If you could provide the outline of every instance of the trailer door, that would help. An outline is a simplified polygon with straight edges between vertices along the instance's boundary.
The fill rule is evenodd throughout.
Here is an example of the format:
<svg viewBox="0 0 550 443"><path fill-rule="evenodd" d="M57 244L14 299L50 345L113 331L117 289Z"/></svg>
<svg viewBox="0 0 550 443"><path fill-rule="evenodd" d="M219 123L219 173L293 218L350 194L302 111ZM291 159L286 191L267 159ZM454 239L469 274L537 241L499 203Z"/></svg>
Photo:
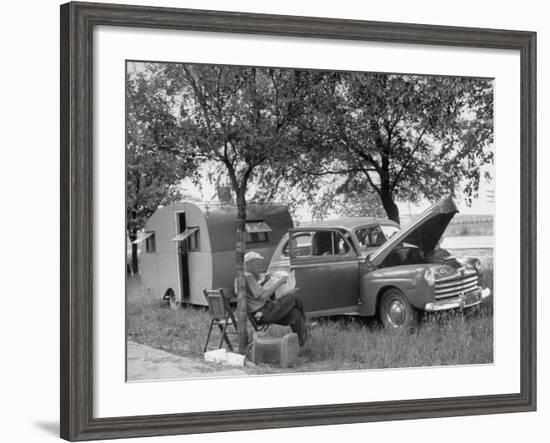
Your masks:
<svg viewBox="0 0 550 443"><path fill-rule="evenodd" d="M188 238L193 235L198 231L198 227L187 227L185 216L185 212L177 212L177 230L178 234L171 240L177 242L177 250L179 271L180 285L181 290L180 299L182 301L190 299L189 269L189 245Z"/></svg>

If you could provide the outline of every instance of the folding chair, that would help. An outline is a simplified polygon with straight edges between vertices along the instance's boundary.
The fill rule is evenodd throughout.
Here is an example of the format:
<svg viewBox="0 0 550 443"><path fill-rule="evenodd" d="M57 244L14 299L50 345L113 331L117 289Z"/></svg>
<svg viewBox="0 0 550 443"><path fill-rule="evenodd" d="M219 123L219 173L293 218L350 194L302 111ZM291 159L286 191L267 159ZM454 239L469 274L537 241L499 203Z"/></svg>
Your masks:
<svg viewBox="0 0 550 443"><path fill-rule="evenodd" d="M203 293L208 303L211 320L206 342L204 348L204 352L207 352L212 330L215 324L219 328L221 335L220 341L217 349L221 348L224 340L229 351L234 350L227 334L238 335L237 323L230 305L222 290L224 289L210 290L204 289ZM231 326L233 331L227 329Z"/></svg>

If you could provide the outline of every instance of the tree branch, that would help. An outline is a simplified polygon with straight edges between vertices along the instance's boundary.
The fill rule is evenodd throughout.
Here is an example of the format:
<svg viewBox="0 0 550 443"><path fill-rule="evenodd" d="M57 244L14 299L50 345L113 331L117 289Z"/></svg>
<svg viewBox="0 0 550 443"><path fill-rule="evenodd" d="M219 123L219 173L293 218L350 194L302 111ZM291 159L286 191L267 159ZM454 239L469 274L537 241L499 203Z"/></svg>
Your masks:
<svg viewBox="0 0 550 443"><path fill-rule="evenodd" d="M340 137L343 143L360 157L364 160L368 162L375 168L376 172L381 173L380 166L372 156L370 153L364 151L353 143L350 143L347 135L343 127L339 125L340 132Z"/></svg>
<svg viewBox="0 0 550 443"><path fill-rule="evenodd" d="M397 174L391 186L391 190L393 191L397 185L401 176L406 168L407 168L414 155L421 145L420 143L430 124L427 124L424 128L417 140L414 147L403 164L400 170Z"/></svg>
<svg viewBox="0 0 550 443"><path fill-rule="evenodd" d="M248 181L253 170L255 166L251 165L248 165L241 179L241 190L246 190L247 188Z"/></svg>
<svg viewBox="0 0 550 443"><path fill-rule="evenodd" d="M378 186L373 183L371 176L370 178L369 170L364 170L365 175L370 186L381 196L381 190Z"/></svg>
<svg viewBox="0 0 550 443"><path fill-rule="evenodd" d="M364 151L359 148L352 146L349 147L360 157L371 164L375 169L376 172L380 173L381 171L381 167L372 156L370 153Z"/></svg>
<svg viewBox="0 0 550 443"><path fill-rule="evenodd" d="M297 166L293 166L293 169L301 173L314 176L337 175L343 175L351 173L363 172L367 171L376 172L376 169L371 169L360 167L347 169L333 170L314 171L303 169Z"/></svg>

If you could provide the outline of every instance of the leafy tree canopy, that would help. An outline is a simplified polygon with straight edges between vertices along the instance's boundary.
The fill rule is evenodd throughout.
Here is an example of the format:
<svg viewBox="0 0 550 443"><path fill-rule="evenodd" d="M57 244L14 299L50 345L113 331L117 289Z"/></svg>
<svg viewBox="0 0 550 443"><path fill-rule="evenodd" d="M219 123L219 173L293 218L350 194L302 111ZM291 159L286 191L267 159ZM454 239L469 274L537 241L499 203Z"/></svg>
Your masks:
<svg viewBox="0 0 550 443"><path fill-rule="evenodd" d="M149 65L149 70L143 70L131 73L127 80L127 114L126 177L127 181L126 192L127 233L131 241L136 239L138 231L144 228L146 221L159 206L181 198L181 192L178 185L180 179L193 173L194 166L191 158L175 154L175 147L179 142L179 129L172 111L172 104L166 93L166 84L156 75L153 67ZM134 244L132 256L133 272L138 273L137 250Z"/></svg>
<svg viewBox="0 0 550 443"><path fill-rule="evenodd" d="M492 81L487 79L363 73L325 72L309 72L312 88L301 124L300 143L294 156L288 156L294 163L286 171L285 178L290 182L314 189L319 176L347 176L356 185L363 183L377 195L389 218L399 222L399 215L395 200L417 202L423 198L433 200L445 195L454 195L460 191L469 201L477 195L482 165L492 162L493 104Z"/></svg>

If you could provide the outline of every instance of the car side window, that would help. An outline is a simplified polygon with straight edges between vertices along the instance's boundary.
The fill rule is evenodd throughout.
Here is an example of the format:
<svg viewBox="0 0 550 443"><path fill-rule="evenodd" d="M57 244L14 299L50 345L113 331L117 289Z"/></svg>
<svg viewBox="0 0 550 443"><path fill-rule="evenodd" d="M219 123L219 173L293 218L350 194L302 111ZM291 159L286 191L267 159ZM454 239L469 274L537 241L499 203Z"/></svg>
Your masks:
<svg viewBox="0 0 550 443"><path fill-rule="evenodd" d="M334 233L335 239L335 252L337 255L341 255L345 256L350 254L352 251L349 241L346 240L342 234L338 233Z"/></svg>
<svg viewBox="0 0 550 443"><path fill-rule="evenodd" d="M352 254L352 249L349 243L340 232L332 231L316 231L313 236L312 245L312 255L317 256L346 256Z"/></svg>
<svg viewBox="0 0 550 443"><path fill-rule="evenodd" d="M290 252L290 246L292 241L293 257L302 257L311 255L312 247L312 233L308 232L298 232L293 235L291 240L287 241L282 251L282 255L289 258Z"/></svg>

